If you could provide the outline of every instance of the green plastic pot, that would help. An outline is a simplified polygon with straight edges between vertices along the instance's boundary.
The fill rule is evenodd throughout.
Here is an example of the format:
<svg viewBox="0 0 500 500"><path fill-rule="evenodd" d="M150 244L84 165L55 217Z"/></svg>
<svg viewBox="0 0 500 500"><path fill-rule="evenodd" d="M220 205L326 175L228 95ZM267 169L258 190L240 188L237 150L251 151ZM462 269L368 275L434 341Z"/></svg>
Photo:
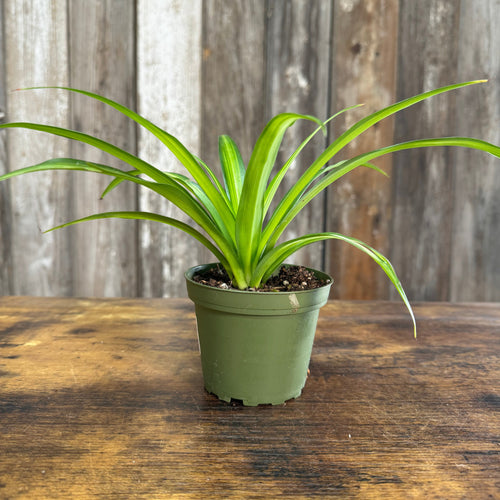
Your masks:
<svg viewBox="0 0 500 500"><path fill-rule="evenodd" d="M325 286L311 290L292 292L258 292L216 288L200 284L191 279L195 274L218 264L208 264L191 268L185 273L188 295L195 305L202 367L205 388L222 400L229 402L233 399L240 400L247 406L255 406L259 404L280 404L300 395L306 381L319 310L327 301L332 280L327 274L311 269L317 277L329 281Z"/></svg>

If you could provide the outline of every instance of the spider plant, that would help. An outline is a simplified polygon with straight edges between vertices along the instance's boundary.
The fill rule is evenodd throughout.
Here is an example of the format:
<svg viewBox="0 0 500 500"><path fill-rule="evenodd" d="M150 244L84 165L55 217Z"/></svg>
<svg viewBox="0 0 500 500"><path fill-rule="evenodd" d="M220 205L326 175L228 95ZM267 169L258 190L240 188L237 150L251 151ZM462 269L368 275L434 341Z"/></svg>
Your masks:
<svg viewBox="0 0 500 500"><path fill-rule="evenodd" d="M223 179L218 179L212 169L190 151L176 138L133 111L107 98L87 91L64 87L34 87L30 89L53 88L79 93L109 105L133 120L153 134L177 157L190 176L162 171L136 156L102 140L81 132L52 126L23 122L2 124L0 128L21 128L39 131L86 143L118 158L130 166L131 170L125 171L109 166L71 158L54 159L4 174L0 180L32 172L54 170L73 170L99 173L113 178L103 196L123 181L129 181L151 190L167 199L189 216L204 232L188 224L158 213L121 211L95 214L57 226L49 231L85 221L108 218L141 219L160 222L177 228L189 234L210 250L226 270L236 287L243 290L251 287L258 288L288 257L301 248L315 242L331 239L341 240L368 254L384 271L395 287L410 312L416 335L416 326L413 311L394 269L389 260L376 250L360 240L334 232L307 234L291 240L278 243L279 238L290 223L311 200L339 178L361 165L384 173L370 162L374 159L393 152L414 148L442 146L459 146L481 150L500 157L500 147L481 140L464 137L451 137L414 140L380 148L329 165L330 160L355 138L383 119L413 105L438 94L485 81L477 80L443 87L395 103L360 120L339 136L318 156L270 212L271 203L283 178L298 154L319 131L325 132L327 122L356 106L341 110L324 123L313 116L291 113L278 114L269 121L257 140L249 161L245 167L236 143L227 135L219 137L219 152ZM273 169L284 134L298 120L310 120L318 127L302 142L286 162L277 170Z"/></svg>

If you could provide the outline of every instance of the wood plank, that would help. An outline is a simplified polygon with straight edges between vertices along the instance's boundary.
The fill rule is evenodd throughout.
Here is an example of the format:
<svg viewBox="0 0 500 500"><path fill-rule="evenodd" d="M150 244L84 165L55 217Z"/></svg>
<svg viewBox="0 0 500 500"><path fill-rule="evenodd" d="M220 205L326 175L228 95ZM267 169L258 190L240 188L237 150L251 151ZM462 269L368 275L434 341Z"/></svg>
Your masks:
<svg viewBox="0 0 500 500"><path fill-rule="evenodd" d="M175 136L189 149L195 153L200 151L201 75L201 26L202 4L199 0L175 1L148 1L140 0L137 7L138 17L137 27L138 31L138 102L139 112ZM146 296L186 296L183 274L187 268L200 263L200 257L203 253L195 240L176 229L154 223L140 222L139 251L141 279L140 294ZM157 139L139 130L139 155L162 170L185 173L185 170ZM155 195L141 189L139 196L139 206L141 210L157 212L186 221L190 220L169 203Z"/></svg>
<svg viewBox="0 0 500 500"><path fill-rule="evenodd" d="M103 2L88 2L83 0L69 2L69 37L71 60L70 82L72 87L93 91L134 109L135 105L135 49L134 44L135 11L133 2L123 2L119 0L107 0ZM77 296L137 296L137 224L131 221L108 220L76 226L72 236L73 276L73 294ZM112 143L134 154L136 146L134 123L110 108L86 97L71 95L71 126ZM74 197L74 218L96 213L117 210L136 210L136 185L124 183L104 199L99 199L101 194L110 181L108 177L83 173L72 176ZM78 143L72 143L71 156L127 169L122 163L95 149Z"/></svg>
<svg viewBox="0 0 500 500"><path fill-rule="evenodd" d="M396 59L398 24L398 1L371 0L359 2L334 2L333 47L331 85L331 114L352 105L364 102L364 106L339 117L331 128L333 138L363 117L394 102L396 85ZM327 225L328 230L356 237L376 248L384 254L388 252L389 247L391 211L391 183L383 176L369 169L359 168L338 181L328 189L328 200ZM335 281L331 296L338 298L363 299L388 298L388 279L369 257L341 242L329 242L328 268ZM350 144L341 154L341 158L347 158L393 143L394 120L388 118ZM391 176L392 157L384 157L374 162Z"/></svg>
<svg viewBox="0 0 500 500"><path fill-rule="evenodd" d="M298 0L286 1L272 1L268 3L267 40L267 83L265 112L268 119L280 112L295 112L317 116L321 119L327 119L329 89L327 83L329 75L331 7L330 3L319 0L304 2ZM324 193L310 203L284 233L283 239L292 239L304 234L324 231L325 216ZM325 139L320 132L315 141L303 151L288 172L276 195L277 201L294 185L305 170L319 155L326 145ZM277 163L278 168L284 164L297 147L315 128L311 122L298 122L287 131ZM320 243L303 249L293 256L287 261L323 270L323 261L324 245Z"/></svg>
<svg viewBox="0 0 500 500"><path fill-rule="evenodd" d="M278 406L245 407L221 402L203 390L193 305L185 299L153 300L110 299L98 300L1 297L0 302L0 484L5 498L38 498L123 497L146 498L290 498L333 497L366 499L393 498L496 498L498 494L498 462L500 355L500 310L497 304L419 304L415 307L420 329L418 341L413 340L409 319L401 303L331 301L321 311L307 384L301 397Z"/></svg>
<svg viewBox="0 0 500 500"><path fill-rule="evenodd" d="M11 293L12 281L12 266L10 248L10 231L11 225L10 216L10 189L8 183L0 183L0 295L7 295ZM5 86L6 82L4 51L3 14L3 2L0 5L0 53L3 57L0 57L0 123L6 122L6 90ZM3 130L0 133L0 176L8 171L6 147L7 131Z"/></svg>
<svg viewBox="0 0 500 500"><path fill-rule="evenodd" d="M48 229L66 220L70 207L68 183L65 173L42 173L34 177L23 177L9 181L11 192L12 230L11 234L13 285L11 292L15 294L48 295L65 295L71 292L71 285L69 232L58 232L42 234L40 229ZM4 2L4 14L6 61L6 88L10 89L38 85L67 85L68 58L66 33L67 21L65 0L43 0L36 2L22 0L17 2ZM22 121L49 122L54 125L68 126L68 97L63 95L55 96L46 92L7 93L7 107L10 121ZM69 149L67 142L39 133L30 133L26 131L9 131L7 150L10 170L16 169L40 162L53 157L67 157Z"/></svg>
<svg viewBox="0 0 500 500"><path fill-rule="evenodd" d="M454 212L452 242L451 281L450 295L453 300L464 301L477 300L500 301L500 161L492 156L477 154L464 150L457 150L454 159ZM485 0L480 2L462 2L458 57L458 79L463 80L474 78L490 78L488 84L465 90L457 96L457 134L481 138L500 145L500 78L500 59L497 54L500 43L500 1Z"/></svg>
<svg viewBox="0 0 500 500"><path fill-rule="evenodd" d="M228 134L235 140L242 154L243 161L247 164L254 145L265 124L264 98L265 86L265 2L254 0L235 2L231 0L208 0L203 3L203 11L202 120L202 133L201 142L203 157L210 166L219 167L218 150L218 135Z"/></svg>
<svg viewBox="0 0 500 500"><path fill-rule="evenodd" d="M453 168L450 148L429 148L400 153L394 157L394 209L390 257L411 300L446 300L449 296L449 270L451 263L451 235L453 195ZM451 0L426 0L417 2L405 0L400 5L399 53L398 62L398 100L457 81L457 46L455 42L458 36L459 18L458 2ZM456 116L454 111L456 95L450 94L439 97L399 114L396 121L396 142L417 138L453 135ZM396 292L391 290L391 297L396 297Z"/></svg>

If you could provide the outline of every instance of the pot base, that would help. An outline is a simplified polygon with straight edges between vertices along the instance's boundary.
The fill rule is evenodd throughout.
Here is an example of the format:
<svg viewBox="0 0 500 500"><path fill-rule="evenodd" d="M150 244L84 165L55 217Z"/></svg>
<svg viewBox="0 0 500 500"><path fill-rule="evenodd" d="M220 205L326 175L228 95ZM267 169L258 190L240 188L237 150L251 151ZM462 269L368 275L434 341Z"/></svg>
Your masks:
<svg viewBox="0 0 500 500"><path fill-rule="evenodd" d="M220 400L229 403L232 401L237 401L241 402L243 406L255 407L256 406L269 404L274 406L281 405L291 400L299 397L302 393L302 389L301 389L293 395L284 399L280 398L277 400L264 402L262 401L256 401L248 399L241 399L234 397L226 395L221 394L217 394L205 386L207 392L216 396Z"/></svg>

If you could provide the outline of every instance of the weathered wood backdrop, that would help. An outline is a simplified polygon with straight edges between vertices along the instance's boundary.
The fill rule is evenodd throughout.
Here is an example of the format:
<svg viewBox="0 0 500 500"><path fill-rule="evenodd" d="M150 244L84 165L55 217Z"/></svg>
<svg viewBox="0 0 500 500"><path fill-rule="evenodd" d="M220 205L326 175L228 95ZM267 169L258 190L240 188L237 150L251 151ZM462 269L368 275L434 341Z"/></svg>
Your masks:
<svg viewBox="0 0 500 500"><path fill-rule="evenodd" d="M428 136L469 135L500 143L500 0L6 0L1 3L0 121L38 121L80 129L126 148L165 169L180 169L160 144L113 111L90 100L53 90L12 92L16 88L34 85L68 85L95 91L130 106L177 136L210 164L216 164L217 135L227 132L237 140L246 159L258 134L272 114L285 110L309 113L323 118L348 105L363 102L367 105L336 121L330 130L330 139L356 119L389 103L437 86L478 78L488 78L490 83L438 97L383 123L354 143L347 154L393 141ZM412 300L500 300L500 162L485 154L446 149L400 153L377 163L391 175L389 180L370 170L358 170L313 203L289 234L327 229L343 232L369 242L391 258ZM124 184L102 202L97 199L107 180L90 174L44 173L0 183L0 294L103 296L184 296L183 271L192 264L212 260L209 254L179 231L150 223L105 220L42 235L40 230L79 216L111 209L157 209L171 216L176 210L149 194ZM335 279L334 296L345 298L395 298L386 278L366 256L344 245L315 245L303 251L296 261L330 270ZM69 156L111 162L89 148L34 132L14 131L0 134L0 173L57 156ZM287 182L288 187L323 145L320 140L298 161ZM285 154L310 128L297 124L285 140Z"/></svg>

